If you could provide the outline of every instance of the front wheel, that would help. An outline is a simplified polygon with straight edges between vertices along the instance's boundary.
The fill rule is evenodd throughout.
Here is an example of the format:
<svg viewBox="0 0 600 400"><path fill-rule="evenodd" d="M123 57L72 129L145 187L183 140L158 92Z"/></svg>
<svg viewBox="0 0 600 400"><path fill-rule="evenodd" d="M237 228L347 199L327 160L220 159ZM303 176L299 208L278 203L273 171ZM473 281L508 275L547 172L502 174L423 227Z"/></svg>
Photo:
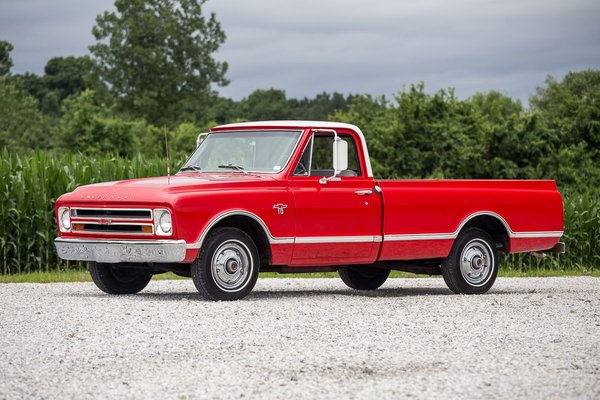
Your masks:
<svg viewBox="0 0 600 400"><path fill-rule="evenodd" d="M363 267L364 269L343 268L338 271L339 275L343 282L350 288L360 290L374 290L380 287L387 279L390 273L390 269L366 269L367 267Z"/></svg>
<svg viewBox="0 0 600 400"><path fill-rule="evenodd" d="M449 255L442 263L441 267L443 278L448 286L454 293L461 294L482 294L487 292L491 288L495 281L498 271L498 254L492 237L484 230L477 228L468 228L461 233L454 243Z"/></svg>
<svg viewBox="0 0 600 400"><path fill-rule="evenodd" d="M241 299L250 293L257 281L259 270L259 258L257 249L251 238L244 232L235 228L224 227L216 229L209 234L197 258L191 266L192 279L198 291L208 300L223 300L228 301Z"/></svg>
<svg viewBox="0 0 600 400"><path fill-rule="evenodd" d="M115 264L92 262L88 262L88 269L93 281L99 289L109 294L132 294L137 293L144 289L151 279L152 275L140 269L123 267L119 264Z"/></svg>

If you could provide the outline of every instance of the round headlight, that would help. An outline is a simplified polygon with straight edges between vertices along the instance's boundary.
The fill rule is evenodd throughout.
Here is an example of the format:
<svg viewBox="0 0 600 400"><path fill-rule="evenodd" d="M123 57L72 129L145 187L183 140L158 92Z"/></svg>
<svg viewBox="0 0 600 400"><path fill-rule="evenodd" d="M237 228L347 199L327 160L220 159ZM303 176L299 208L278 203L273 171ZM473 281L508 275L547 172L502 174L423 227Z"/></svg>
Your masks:
<svg viewBox="0 0 600 400"><path fill-rule="evenodd" d="M172 226L172 221L171 216L169 212L163 212L159 219L159 224L160 228L164 233L168 233L171 232Z"/></svg>
<svg viewBox="0 0 600 400"><path fill-rule="evenodd" d="M61 210L60 217L60 223L63 229L64 230L68 230L71 228L71 224L69 212L69 209L66 208Z"/></svg>

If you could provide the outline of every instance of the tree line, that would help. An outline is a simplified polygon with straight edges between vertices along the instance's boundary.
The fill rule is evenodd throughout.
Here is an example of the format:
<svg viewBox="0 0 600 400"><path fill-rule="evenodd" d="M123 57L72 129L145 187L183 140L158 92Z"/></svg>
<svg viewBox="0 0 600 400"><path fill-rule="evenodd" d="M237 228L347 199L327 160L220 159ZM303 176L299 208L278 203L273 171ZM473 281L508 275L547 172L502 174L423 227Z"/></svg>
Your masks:
<svg viewBox="0 0 600 400"><path fill-rule="evenodd" d="M282 89L258 89L239 101L219 96L216 87L227 85L227 63L213 57L227 38L214 14L206 15L201 11L205 0L115 0L115 9L99 15L92 30L96 42L89 47L89 55L51 58L46 64L43 75L12 73L11 44L0 39L0 148L21 152L36 149L60 153L67 151L96 156L107 154L131 157L136 154L159 157L164 153L163 128L168 130L173 153L180 157L193 151L196 135L217 124L250 120L295 119L334 120L353 123L361 127L368 139L375 175L386 178L552 178L564 186L580 190L600 187L600 70L573 71L560 80L548 77L530 98L529 108L499 91L479 93L467 99L458 99L451 88L428 93L421 82L402 89L392 98L324 92L311 98L288 98Z"/></svg>

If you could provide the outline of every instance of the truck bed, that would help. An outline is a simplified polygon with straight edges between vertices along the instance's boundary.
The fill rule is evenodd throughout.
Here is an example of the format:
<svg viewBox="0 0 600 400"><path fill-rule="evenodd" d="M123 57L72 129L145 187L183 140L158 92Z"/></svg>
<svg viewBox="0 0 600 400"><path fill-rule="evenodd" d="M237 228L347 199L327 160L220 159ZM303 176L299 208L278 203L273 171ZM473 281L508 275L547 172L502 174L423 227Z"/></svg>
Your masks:
<svg viewBox="0 0 600 400"><path fill-rule="evenodd" d="M558 242L563 232L563 206L561 197L554 181L547 180L376 180L382 190L383 214L382 226L383 238L379 259L383 260L446 257L461 228L470 223L481 222L496 224L498 240L502 240L503 234L508 239L504 250L509 253L549 249Z"/></svg>

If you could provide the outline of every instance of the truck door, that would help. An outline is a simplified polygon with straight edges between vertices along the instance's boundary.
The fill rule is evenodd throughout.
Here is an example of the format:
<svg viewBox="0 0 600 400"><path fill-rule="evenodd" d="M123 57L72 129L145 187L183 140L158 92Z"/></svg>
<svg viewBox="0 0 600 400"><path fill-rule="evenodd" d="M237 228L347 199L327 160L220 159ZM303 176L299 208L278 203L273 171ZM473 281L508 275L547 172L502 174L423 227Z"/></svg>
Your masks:
<svg viewBox="0 0 600 400"><path fill-rule="evenodd" d="M292 260L292 265L338 265L346 263L352 264L373 262L379 247L380 233L375 233L379 226L375 221L375 214L381 211L379 205L374 201L381 201L380 196L373 193L375 183L373 178L367 176L364 165L359 157L356 138L350 134L337 134L340 138L348 143L348 169L341 172L338 177L326 180L322 178L333 176L332 150L334 137L333 133L322 133L317 130L309 141L290 179L290 189L294 195L295 213L295 239Z"/></svg>

